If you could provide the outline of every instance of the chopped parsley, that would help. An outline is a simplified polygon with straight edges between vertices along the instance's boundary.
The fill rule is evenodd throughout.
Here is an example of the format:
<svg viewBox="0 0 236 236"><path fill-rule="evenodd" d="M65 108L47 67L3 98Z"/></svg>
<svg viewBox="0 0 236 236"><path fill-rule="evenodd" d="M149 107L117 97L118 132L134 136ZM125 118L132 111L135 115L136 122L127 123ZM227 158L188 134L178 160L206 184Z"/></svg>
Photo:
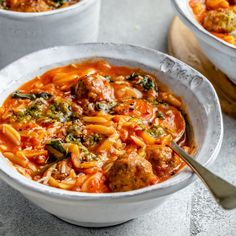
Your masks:
<svg viewBox="0 0 236 236"><path fill-rule="evenodd" d="M159 137L165 133L164 129L161 127L157 125L155 125L150 129L146 131L153 137Z"/></svg>
<svg viewBox="0 0 236 236"><path fill-rule="evenodd" d="M72 125L68 128L67 133L65 139L66 142L69 143L73 143L78 144L82 142L83 134L82 135L83 131L83 127L82 126L77 124L74 124Z"/></svg>
<svg viewBox="0 0 236 236"><path fill-rule="evenodd" d="M109 103L105 102L96 102L95 105L95 109L98 111L103 111L107 113L109 113L112 109L112 108L116 106L116 103L112 102Z"/></svg>
<svg viewBox="0 0 236 236"><path fill-rule="evenodd" d="M130 75L126 76L126 79L130 81L134 80L136 78L139 76L141 76L141 74L137 72L134 72Z"/></svg>
<svg viewBox="0 0 236 236"><path fill-rule="evenodd" d="M154 81L150 78L146 76L142 76L142 79L138 79L140 80L136 83L141 86L142 86L143 90L146 91L150 90L151 89L156 89L156 87Z"/></svg>
<svg viewBox="0 0 236 236"><path fill-rule="evenodd" d="M165 118L163 113L159 111L157 113L157 117L164 120Z"/></svg>
<svg viewBox="0 0 236 236"><path fill-rule="evenodd" d="M50 105L47 113L46 116L50 118L58 121L63 122L69 121L72 117L73 113L70 104L62 100L57 100L51 105Z"/></svg>
<svg viewBox="0 0 236 236"><path fill-rule="evenodd" d="M154 81L151 77L147 75L143 75L139 73L135 72L125 78L130 81L135 81L136 86L137 85L140 85L145 92L150 91L148 90L154 89L156 91L158 90Z"/></svg>
<svg viewBox="0 0 236 236"><path fill-rule="evenodd" d="M54 0L56 7L60 7L61 6L65 3L69 1L67 0Z"/></svg>
<svg viewBox="0 0 236 236"><path fill-rule="evenodd" d="M83 143L84 145L90 147L95 145L99 143L101 139L100 135L98 134L95 134L91 135L87 137L86 138Z"/></svg>

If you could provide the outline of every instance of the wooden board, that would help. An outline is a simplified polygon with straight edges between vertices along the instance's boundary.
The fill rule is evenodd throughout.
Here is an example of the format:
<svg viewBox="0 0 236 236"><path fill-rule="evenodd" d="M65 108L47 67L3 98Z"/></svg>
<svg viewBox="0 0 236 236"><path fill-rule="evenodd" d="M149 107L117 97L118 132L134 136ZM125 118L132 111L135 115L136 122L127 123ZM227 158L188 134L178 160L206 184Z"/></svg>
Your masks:
<svg viewBox="0 0 236 236"><path fill-rule="evenodd" d="M197 40L193 33L182 23L178 17L175 17L170 27L168 37L168 46L169 54L179 59L187 64L191 66L200 72L212 83L218 94L223 112L235 118L236 118L236 87L227 77L227 76L217 69L209 60L203 53L200 48Z"/></svg>

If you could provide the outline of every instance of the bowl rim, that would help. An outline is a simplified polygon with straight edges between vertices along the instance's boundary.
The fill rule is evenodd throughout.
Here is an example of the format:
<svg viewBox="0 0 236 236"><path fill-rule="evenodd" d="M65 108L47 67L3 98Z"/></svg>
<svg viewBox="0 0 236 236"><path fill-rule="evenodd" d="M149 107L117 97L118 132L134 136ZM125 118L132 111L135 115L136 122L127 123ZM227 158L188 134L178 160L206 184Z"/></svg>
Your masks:
<svg viewBox="0 0 236 236"><path fill-rule="evenodd" d="M156 197L164 196L177 191L187 186L195 180L196 176L191 172L186 174L185 178L180 179L175 179L179 174L161 183L136 190L126 192L110 193L84 193L73 191L68 191L44 185L28 179L22 175L16 172L12 173L8 173L4 170L4 166L0 165L0 177L12 186L21 192L40 195L46 197L51 197L64 200L67 199L72 201L83 200L98 200L121 199L145 195L149 193L155 193ZM219 136L215 143L214 149L211 156L204 162L204 166L211 164L217 156L221 148L223 137L223 120L218 97L211 83L202 75L197 71L179 60L162 52L152 49L135 45L110 43L85 43L83 44L79 44L72 46L57 46L37 51L29 54L19 59L0 70L0 77L16 66L17 64L21 64L27 61L37 58L37 56L41 56L45 53L59 51L65 49L67 50L79 47L91 47L95 46L100 49L113 48L121 50L126 50L130 49L137 51L149 53L155 56L162 57L172 60L183 66L183 68L191 70L192 74L200 76L212 92L213 96L213 100L216 106L216 112L219 118L218 123L220 129L219 132ZM121 61L128 60L126 55ZM13 168L10 165L9 168Z"/></svg>
<svg viewBox="0 0 236 236"><path fill-rule="evenodd" d="M0 16L5 16L9 18L18 19L23 19L36 18L54 15L58 15L60 14L67 13L70 11L77 10L75 9L80 8L82 9L86 7L95 1L101 1L99 0L80 0L80 1L70 6L63 8L56 9L42 12L19 12L10 10L0 9Z"/></svg>
<svg viewBox="0 0 236 236"><path fill-rule="evenodd" d="M221 51L222 53L226 53L230 55L231 56L235 57L236 53L236 46L233 45L219 38L212 34L202 27L200 23L197 22L197 20L195 21L192 20L187 17L185 11L180 7L179 2L182 2L183 0L171 0L172 4L180 18L183 20L186 25L194 31L194 33L198 34L205 42L205 43L209 44L216 49ZM188 8L190 12L193 16L194 17L193 13L190 7L190 5ZM184 0L187 3L185 4L189 4L189 0Z"/></svg>

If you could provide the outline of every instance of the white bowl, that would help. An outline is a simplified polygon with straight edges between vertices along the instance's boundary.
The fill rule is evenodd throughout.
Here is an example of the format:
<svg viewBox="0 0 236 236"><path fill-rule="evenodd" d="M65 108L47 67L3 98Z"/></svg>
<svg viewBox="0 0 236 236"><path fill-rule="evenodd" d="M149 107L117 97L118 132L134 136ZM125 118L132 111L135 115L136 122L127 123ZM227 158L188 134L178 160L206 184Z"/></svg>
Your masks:
<svg viewBox="0 0 236 236"><path fill-rule="evenodd" d="M9 94L18 88L21 84L50 69L59 66L77 62L78 60L96 57L107 59L112 64L138 67L155 74L161 82L165 84L176 94L182 97L187 107L194 130L195 138L198 148L196 159L205 166L213 162L218 154L222 143L223 131L222 116L217 95L213 87L206 78L196 71L185 64L174 58L157 51L129 45L106 44L85 44L74 46L57 47L39 51L24 57L3 69L0 73L0 105L4 101ZM51 213L64 220L78 225L94 227L110 226L124 222L137 217L152 210L160 205L172 194L190 184L195 178L191 171L187 168L172 178L162 183L141 189L132 191L119 193L97 194L75 192L67 191L43 185L28 179L18 173L9 164L8 160L0 156L0 174L1 178L14 188L21 192L27 198L42 208Z"/></svg>
<svg viewBox="0 0 236 236"><path fill-rule="evenodd" d="M97 40L99 26L100 0L82 0L79 2L71 6L64 8L45 12L33 13L16 12L7 10L0 10L0 68L21 57L27 54L40 49L61 45L73 45L78 43L93 42Z"/></svg>
<svg viewBox="0 0 236 236"><path fill-rule="evenodd" d="M236 84L236 46L232 45L221 39L215 36L203 28L199 22L195 18L191 8L189 5L189 0L172 0L172 4L176 10L178 15L181 19L194 33L198 39L201 47L203 51L217 68L224 72L232 81L232 82Z"/></svg>

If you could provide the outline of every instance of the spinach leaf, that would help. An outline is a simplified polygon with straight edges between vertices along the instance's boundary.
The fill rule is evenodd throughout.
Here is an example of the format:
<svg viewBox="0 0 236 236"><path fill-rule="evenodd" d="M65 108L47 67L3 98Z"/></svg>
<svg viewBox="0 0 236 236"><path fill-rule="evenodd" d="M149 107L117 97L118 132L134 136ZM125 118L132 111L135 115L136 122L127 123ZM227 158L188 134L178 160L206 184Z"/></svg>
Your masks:
<svg viewBox="0 0 236 236"><path fill-rule="evenodd" d="M16 92L12 93L11 97L14 99L28 99L32 101L37 99L38 98L42 98L46 100L50 99L52 96L52 95L46 92L36 93L28 94L24 94L20 91L14 91Z"/></svg>
<svg viewBox="0 0 236 236"><path fill-rule="evenodd" d="M14 91L16 92L12 93L11 97L14 99L23 99L36 100L36 98L35 94L23 94L23 93L19 91Z"/></svg>
<svg viewBox="0 0 236 236"><path fill-rule="evenodd" d="M42 168L38 170L33 173L33 176L39 175L43 173L49 169L49 168L55 164L56 164L61 161L68 158L68 154L65 149L64 149L60 140L52 140L46 145L46 149L47 149L49 153L49 157L48 162L50 163L46 165Z"/></svg>
<svg viewBox="0 0 236 236"><path fill-rule="evenodd" d="M46 92L40 92L42 93L37 93L34 95L38 98L42 98L46 100L49 100L52 96L52 95Z"/></svg>
<svg viewBox="0 0 236 236"><path fill-rule="evenodd" d="M61 141L59 140L52 140L47 144L46 144L45 148L47 149L49 153L49 157L56 158L58 160L64 157L67 157L68 153L67 152L62 145Z"/></svg>

